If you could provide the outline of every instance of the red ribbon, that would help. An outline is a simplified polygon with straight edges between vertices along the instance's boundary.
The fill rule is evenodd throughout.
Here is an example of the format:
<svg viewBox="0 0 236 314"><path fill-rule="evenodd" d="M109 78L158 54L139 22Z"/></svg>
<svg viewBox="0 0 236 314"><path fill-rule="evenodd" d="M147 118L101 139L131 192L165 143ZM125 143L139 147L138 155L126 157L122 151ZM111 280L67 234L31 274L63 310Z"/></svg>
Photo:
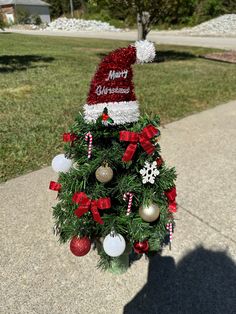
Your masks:
<svg viewBox="0 0 236 314"><path fill-rule="evenodd" d="M63 136L63 141L66 142L72 142L77 139L77 136L76 135L72 133L73 134L69 133L64 133Z"/></svg>
<svg viewBox="0 0 236 314"><path fill-rule="evenodd" d="M61 187L61 184L53 181L51 181L49 185L49 189L52 190L56 191L60 191Z"/></svg>
<svg viewBox="0 0 236 314"><path fill-rule="evenodd" d="M177 203L176 202L173 202L169 203L169 204L168 208L170 213L176 213L177 211Z"/></svg>
<svg viewBox="0 0 236 314"><path fill-rule="evenodd" d="M152 125L149 125L146 127L139 133L127 131L120 131L120 141L126 141L131 142L128 146L123 156L122 160L126 162L127 162L133 159L132 158L137 148L138 142L139 142L147 154L151 154L155 151L155 147L150 141L150 139L160 132L159 131L159 130Z"/></svg>
<svg viewBox="0 0 236 314"><path fill-rule="evenodd" d="M169 211L169 212L173 213L177 212L177 208L176 197L177 196L176 187L174 187L170 189L166 191L165 190L165 194L168 200L169 206L168 205Z"/></svg>
<svg viewBox="0 0 236 314"><path fill-rule="evenodd" d="M79 218L84 214L90 210L91 210L93 217L94 220L100 224L104 223L100 216L98 209L103 210L108 209L111 207L111 203L110 198L100 198L97 200L90 200L84 192L76 192L73 196L72 201L79 204L79 206L74 212L78 217Z"/></svg>

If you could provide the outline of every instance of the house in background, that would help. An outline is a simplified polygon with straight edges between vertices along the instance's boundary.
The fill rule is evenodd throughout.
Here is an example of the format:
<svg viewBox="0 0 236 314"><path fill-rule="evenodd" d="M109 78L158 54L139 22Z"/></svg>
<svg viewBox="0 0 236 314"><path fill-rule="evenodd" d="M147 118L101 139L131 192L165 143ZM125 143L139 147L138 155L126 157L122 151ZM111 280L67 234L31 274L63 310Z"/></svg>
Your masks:
<svg viewBox="0 0 236 314"><path fill-rule="evenodd" d="M45 23L50 23L50 14L49 9L50 5L47 3L43 1L39 0L0 0L0 12L7 23L14 23L16 17L17 11L18 10L23 10L28 12L30 16L38 16L40 17L42 22Z"/></svg>

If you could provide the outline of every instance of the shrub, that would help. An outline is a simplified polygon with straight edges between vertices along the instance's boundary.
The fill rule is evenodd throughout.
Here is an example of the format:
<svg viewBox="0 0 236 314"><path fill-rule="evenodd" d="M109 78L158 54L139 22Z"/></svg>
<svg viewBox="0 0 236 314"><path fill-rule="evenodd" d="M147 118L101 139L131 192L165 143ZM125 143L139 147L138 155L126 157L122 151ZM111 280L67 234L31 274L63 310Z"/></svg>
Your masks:
<svg viewBox="0 0 236 314"><path fill-rule="evenodd" d="M41 25L42 23L41 17L39 15L35 15L31 17L31 22L36 25Z"/></svg>
<svg viewBox="0 0 236 314"><path fill-rule="evenodd" d="M30 13L27 10L23 9L17 9L16 12L16 23L21 24L29 24L31 21L30 17Z"/></svg>
<svg viewBox="0 0 236 314"><path fill-rule="evenodd" d="M4 20L3 16L0 12L0 29L4 30L4 28L6 25L5 21Z"/></svg>

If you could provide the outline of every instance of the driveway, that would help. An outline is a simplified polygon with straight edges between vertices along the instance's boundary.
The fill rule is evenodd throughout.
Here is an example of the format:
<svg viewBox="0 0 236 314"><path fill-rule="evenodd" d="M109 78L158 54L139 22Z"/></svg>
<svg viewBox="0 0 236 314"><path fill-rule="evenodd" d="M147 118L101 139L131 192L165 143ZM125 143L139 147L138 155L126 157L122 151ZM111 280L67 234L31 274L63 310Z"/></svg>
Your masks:
<svg viewBox="0 0 236 314"><path fill-rule="evenodd" d="M215 48L229 50L236 50L236 37L199 37L179 35L174 32L163 32L151 31L149 35L148 34L148 39L153 41L159 44L171 44L176 45L195 46L202 47ZM78 31L74 32L68 31L53 31L25 30L16 30L12 29L11 32L23 34L34 35L59 36L70 37L93 38L109 39L118 40L128 40L135 41L137 38L137 31L117 32L105 32L83 31Z"/></svg>

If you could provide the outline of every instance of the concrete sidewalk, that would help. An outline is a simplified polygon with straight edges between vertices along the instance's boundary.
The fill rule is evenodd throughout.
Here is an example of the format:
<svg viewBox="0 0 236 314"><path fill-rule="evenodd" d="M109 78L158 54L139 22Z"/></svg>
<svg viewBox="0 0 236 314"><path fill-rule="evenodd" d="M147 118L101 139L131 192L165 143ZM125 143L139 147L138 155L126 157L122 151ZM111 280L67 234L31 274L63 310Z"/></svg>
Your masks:
<svg viewBox="0 0 236 314"><path fill-rule="evenodd" d="M236 37L209 37L191 36L176 34L175 32L171 31L160 32L156 31L151 31L148 35L147 39L152 41L158 44L165 44L176 45L191 46L202 47L223 49L228 50L236 50ZM110 39L115 40L126 40L137 41L137 31L117 32L111 32L79 31L71 32L73 31L53 31L27 30L23 30L12 29L10 32L22 34L34 35L55 36L69 37L90 38Z"/></svg>
<svg viewBox="0 0 236 314"><path fill-rule="evenodd" d="M123 313L125 306L125 313L180 313L205 313L236 313L235 294L236 270L236 251L235 232L236 220L235 216L236 202L235 194L236 188L236 101L228 103L167 125L162 131L161 145L164 157L170 165L175 165L179 174L177 183L179 210L176 216L176 229L171 251L166 247L162 256L156 259L150 264L143 258L134 264L125 275L115 276L96 269L97 255L93 252L82 258L77 258L70 253L67 245L60 246L52 232L53 223L51 206L56 203L56 193L48 190L49 181L57 178L49 167L9 181L0 186L2 227L1 258L2 313L7 314L30 313L49 314L90 314L95 313L118 314Z"/></svg>

